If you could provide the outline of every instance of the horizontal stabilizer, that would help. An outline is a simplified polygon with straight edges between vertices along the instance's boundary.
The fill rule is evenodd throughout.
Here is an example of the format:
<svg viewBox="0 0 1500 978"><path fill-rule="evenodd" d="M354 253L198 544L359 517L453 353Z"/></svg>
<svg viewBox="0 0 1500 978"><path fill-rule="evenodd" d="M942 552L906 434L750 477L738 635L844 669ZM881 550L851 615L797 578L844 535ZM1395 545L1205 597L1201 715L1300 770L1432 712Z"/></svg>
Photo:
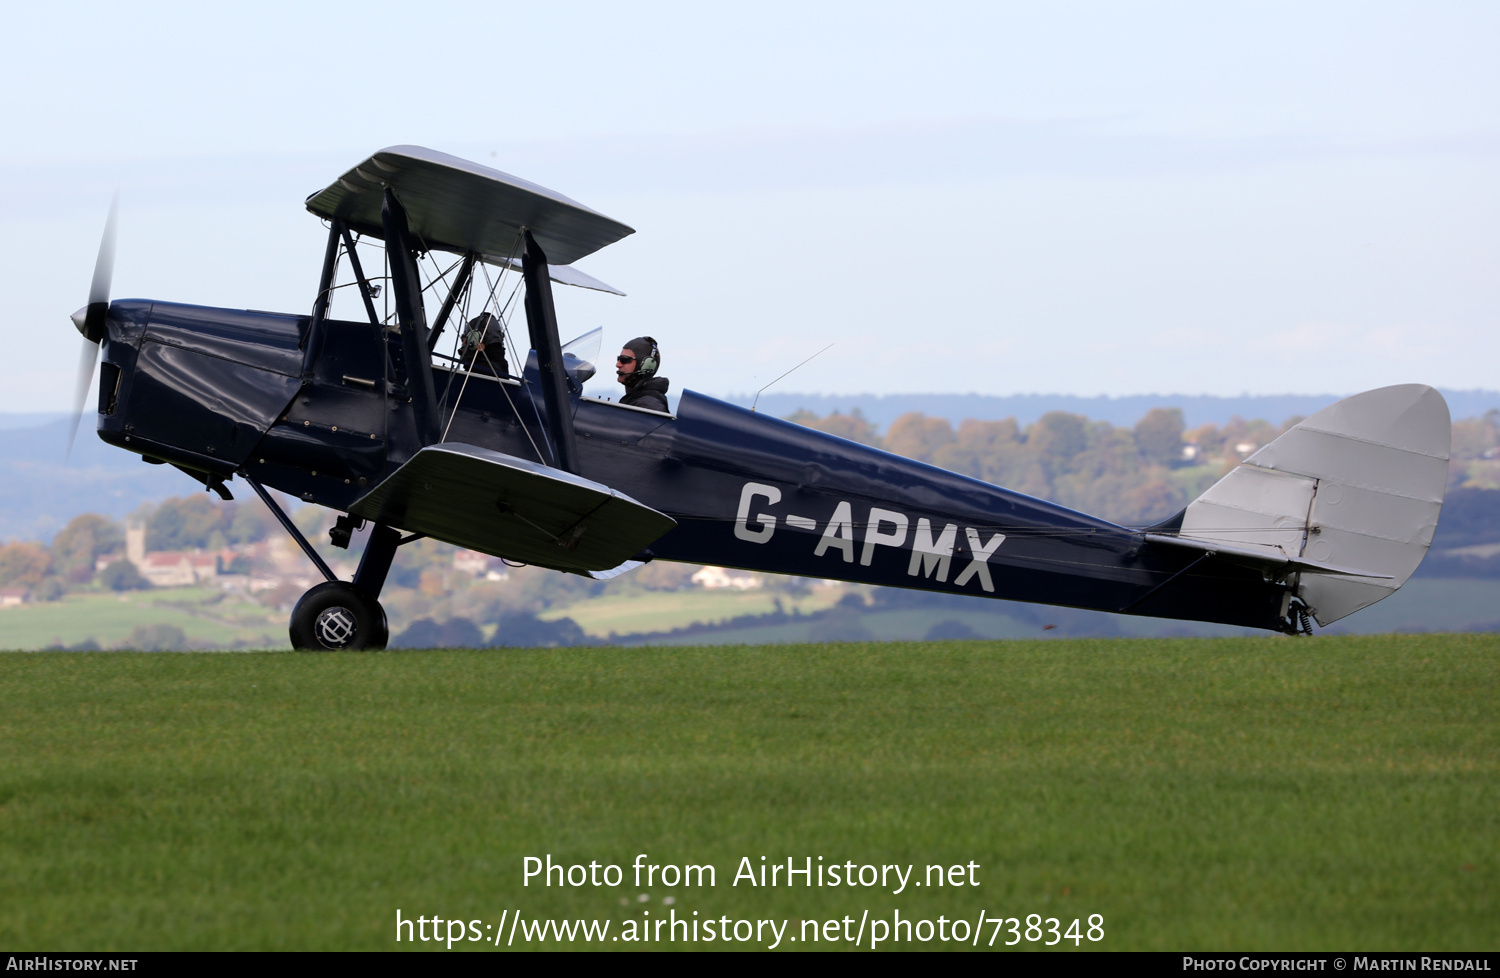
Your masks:
<svg viewBox="0 0 1500 978"><path fill-rule="evenodd" d="M1325 626L1385 597L1403 585L1419 564L1431 543L1446 490L1451 432L1449 410L1441 395L1430 387L1412 384L1376 389L1341 400L1307 418L1246 459L1187 508L1176 541L1153 536L1148 539L1210 549L1259 561L1262 566L1281 565L1301 575L1295 590L1319 623Z"/></svg>
<svg viewBox="0 0 1500 978"><path fill-rule="evenodd" d="M529 229L550 264L567 265L630 234L633 229L556 192L512 175L423 147L404 145L382 149L306 200L307 210L324 218L341 218L363 233L383 238L382 204L384 189L390 186L406 211L410 227L423 248L501 256L519 254L517 243L522 228Z"/></svg>
<svg viewBox="0 0 1500 978"><path fill-rule="evenodd" d="M596 580L605 581L613 579L644 565L642 561L629 560L614 568L601 571L590 571L588 576Z"/></svg>
<svg viewBox="0 0 1500 978"><path fill-rule="evenodd" d="M564 471L470 445L449 443L426 447L348 509L354 515L492 555L549 568L581 572L605 571L618 567L676 525L675 520L607 487Z"/></svg>
<svg viewBox="0 0 1500 978"><path fill-rule="evenodd" d="M1215 542L1177 535L1156 534L1148 533L1145 537L1146 542L1188 548L1254 566L1295 571L1306 571L1340 576L1363 577L1385 580L1394 580L1394 575L1374 573L1366 570L1343 567L1307 559L1288 557L1282 553L1264 548Z"/></svg>

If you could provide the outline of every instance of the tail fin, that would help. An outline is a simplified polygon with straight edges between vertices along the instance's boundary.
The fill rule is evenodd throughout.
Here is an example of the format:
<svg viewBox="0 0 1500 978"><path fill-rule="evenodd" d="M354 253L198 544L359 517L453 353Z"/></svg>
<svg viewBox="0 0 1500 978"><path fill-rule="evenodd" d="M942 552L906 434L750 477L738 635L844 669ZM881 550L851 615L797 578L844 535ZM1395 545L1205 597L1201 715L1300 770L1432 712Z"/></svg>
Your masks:
<svg viewBox="0 0 1500 978"><path fill-rule="evenodd" d="M1422 560L1432 540L1446 489L1452 425L1447 404L1435 389L1421 385L1397 385L1354 395L1323 409L1257 451L1186 508L1178 538L1263 554L1268 561L1293 563L1301 580L1294 591L1320 625L1327 625L1384 598L1403 585Z"/></svg>

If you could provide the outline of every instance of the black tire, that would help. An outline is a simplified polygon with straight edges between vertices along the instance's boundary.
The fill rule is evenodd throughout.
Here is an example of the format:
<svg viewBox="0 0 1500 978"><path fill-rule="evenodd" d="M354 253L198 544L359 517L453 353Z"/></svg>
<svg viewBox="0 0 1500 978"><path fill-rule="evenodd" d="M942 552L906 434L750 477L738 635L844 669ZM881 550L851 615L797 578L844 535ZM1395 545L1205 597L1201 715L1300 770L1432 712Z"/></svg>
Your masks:
<svg viewBox="0 0 1500 978"><path fill-rule="evenodd" d="M382 606L348 582L334 581L319 584L304 593L293 608L289 631L292 647L299 650L328 651L380 650L385 648L389 637L387 620Z"/></svg>

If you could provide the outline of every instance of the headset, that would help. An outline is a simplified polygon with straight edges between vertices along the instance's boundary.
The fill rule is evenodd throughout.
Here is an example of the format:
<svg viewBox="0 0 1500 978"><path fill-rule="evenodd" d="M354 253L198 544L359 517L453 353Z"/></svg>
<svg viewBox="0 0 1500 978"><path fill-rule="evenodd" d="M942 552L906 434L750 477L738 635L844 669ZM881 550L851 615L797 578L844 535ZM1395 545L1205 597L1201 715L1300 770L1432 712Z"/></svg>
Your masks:
<svg viewBox="0 0 1500 978"><path fill-rule="evenodd" d="M651 351L645 358L638 362L636 372L644 378L648 378L654 375L659 366L659 350L656 341L650 335L642 338L646 340L651 344Z"/></svg>

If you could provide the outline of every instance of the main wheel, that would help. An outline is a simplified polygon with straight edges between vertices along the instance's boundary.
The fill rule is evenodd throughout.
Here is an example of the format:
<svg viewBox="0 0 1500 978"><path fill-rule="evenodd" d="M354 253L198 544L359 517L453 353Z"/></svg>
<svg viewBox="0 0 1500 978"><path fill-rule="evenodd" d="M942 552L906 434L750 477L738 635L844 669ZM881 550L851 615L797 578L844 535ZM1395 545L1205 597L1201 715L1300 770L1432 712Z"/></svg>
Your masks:
<svg viewBox="0 0 1500 978"><path fill-rule="evenodd" d="M338 581L320 583L304 593L293 608L289 631L291 643L294 649L320 651L361 650L379 650L385 648L389 637L387 621L382 606L350 583Z"/></svg>

